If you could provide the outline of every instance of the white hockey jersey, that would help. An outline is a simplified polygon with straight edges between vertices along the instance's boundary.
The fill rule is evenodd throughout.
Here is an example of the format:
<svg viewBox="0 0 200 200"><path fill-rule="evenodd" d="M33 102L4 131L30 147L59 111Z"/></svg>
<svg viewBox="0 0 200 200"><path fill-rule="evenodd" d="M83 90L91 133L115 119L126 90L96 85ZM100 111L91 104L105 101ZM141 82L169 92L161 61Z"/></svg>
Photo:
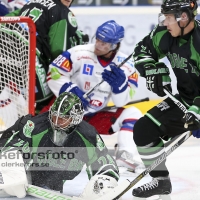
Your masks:
<svg viewBox="0 0 200 200"><path fill-rule="evenodd" d="M53 93L58 97L61 87L66 83L71 82L75 84L85 93L87 92L97 84L102 81L102 72L106 69L110 70L109 64L105 67L100 64L98 57L94 53L94 44L89 44L87 45L79 45L72 48L64 52L60 55L51 63L49 67L49 71L47 77L48 84ZM106 106L111 97L113 102L117 107L122 107L130 101L133 100L134 93L134 88L137 87L138 75L136 72L132 59L129 59L121 68L127 77L129 87L124 91L122 93L116 94L113 93L109 84L105 81L97 88L90 94L90 98L87 113L91 113L96 112ZM127 56L121 52L117 52L115 56L112 61L118 66Z"/></svg>

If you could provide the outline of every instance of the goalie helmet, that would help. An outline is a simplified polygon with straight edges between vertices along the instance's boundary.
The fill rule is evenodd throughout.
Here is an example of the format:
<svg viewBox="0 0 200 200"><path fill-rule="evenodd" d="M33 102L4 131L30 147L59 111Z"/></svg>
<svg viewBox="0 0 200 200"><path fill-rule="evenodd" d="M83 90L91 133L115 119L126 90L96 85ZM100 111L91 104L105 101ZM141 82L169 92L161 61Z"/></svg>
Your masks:
<svg viewBox="0 0 200 200"><path fill-rule="evenodd" d="M50 122L52 126L53 132L50 133L50 137L53 143L59 146L63 146L63 145L67 138L70 133L75 129L78 124L80 124L83 118L84 112L83 106L81 101L75 94L68 92L63 92L55 101L51 107L49 112L49 116Z"/></svg>
<svg viewBox="0 0 200 200"><path fill-rule="evenodd" d="M197 10L198 6L196 0L165 0L161 6L161 13L166 14L175 14L176 18L177 17L176 15L180 16L183 12L187 12L189 18L192 19L197 15Z"/></svg>
<svg viewBox="0 0 200 200"><path fill-rule="evenodd" d="M113 20L111 20L104 23L100 26L97 28L96 35L96 39L98 39L106 43L116 44L121 42L123 40L124 36L124 27L118 24Z"/></svg>

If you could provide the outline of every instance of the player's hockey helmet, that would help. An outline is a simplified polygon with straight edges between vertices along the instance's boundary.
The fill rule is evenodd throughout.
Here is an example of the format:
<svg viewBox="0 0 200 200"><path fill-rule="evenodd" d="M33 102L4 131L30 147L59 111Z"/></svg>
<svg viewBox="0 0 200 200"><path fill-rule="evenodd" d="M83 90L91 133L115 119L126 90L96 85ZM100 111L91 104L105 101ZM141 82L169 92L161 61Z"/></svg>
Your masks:
<svg viewBox="0 0 200 200"><path fill-rule="evenodd" d="M100 26L97 28L96 35L96 39L98 39L106 43L116 44L121 42L123 40L124 36L124 27L118 24L113 20L111 20L104 23Z"/></svg>
<svg viewBox="0 0 200 200"><path fill-rule="evenodd" d="M198 5L196 1L197 0L165 0L161 6L161 13L166 14L174 14L179 16L184 12L186 12L187 13L189 18L191 19L195 17L197 14L197 9Z"/></svg>
<svg viewBox="0 0 200 200"><path fill-rule="evenodd" d="M76 126L77 125L81 122L83 118L84 112L83 106L81 101L75 94L68 92L63 92L55 101L51 107L50 110L49 114L49 118L53 128L57 130L68 130L72 127ZM66 120L64 119L69 119L70 123L71 124L66 125L66 127L63 127L63 124L62 126L58 123L59 119L63 119L64 122ZM54 119L53 121L53 117L54 115Z"/></svg>

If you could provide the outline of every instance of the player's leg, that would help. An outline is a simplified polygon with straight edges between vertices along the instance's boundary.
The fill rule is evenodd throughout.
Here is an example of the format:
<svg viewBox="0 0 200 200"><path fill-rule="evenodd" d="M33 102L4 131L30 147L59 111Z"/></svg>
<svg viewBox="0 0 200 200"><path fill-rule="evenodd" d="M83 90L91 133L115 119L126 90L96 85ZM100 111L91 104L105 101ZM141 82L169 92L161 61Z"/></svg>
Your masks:
<svg viewBox="0 0 200 200"><path fill-rule="evenodd" d="M146 167L152 163L160 156L164 153L164 143L161 138L165 135L170 136L174 136L182 133L186 131L183 127L181 120L184 114L170 99L166 99L166 100L162 102L155 107L150 110L146 115L138 120L134 127L134 140L137 146L140 155ZM169 177L169 173L165 164L165 161L164 161L152 171L151 170L150 175L154 178L151 182L144 185L133 190L133 195L139 197L148 197L153 195L166 194L170 194L172 189L171 182Z"/></svg>
<svg viewBox="0 0 200 200"><path fill-rule="evenodd" d="M144 165L143 165L139 155L135 144L132 138L133 138L133 129L134 125L138 119L142 117L142 115L141 111L134 107L131 107L124 109L116 121L112 126L113 130L117 131L118 129L118 136L116 154L115 152L116 157L116 161L118 166L126 167L127 168L134 171L138 168L140 168L144 169Z"/></svg>

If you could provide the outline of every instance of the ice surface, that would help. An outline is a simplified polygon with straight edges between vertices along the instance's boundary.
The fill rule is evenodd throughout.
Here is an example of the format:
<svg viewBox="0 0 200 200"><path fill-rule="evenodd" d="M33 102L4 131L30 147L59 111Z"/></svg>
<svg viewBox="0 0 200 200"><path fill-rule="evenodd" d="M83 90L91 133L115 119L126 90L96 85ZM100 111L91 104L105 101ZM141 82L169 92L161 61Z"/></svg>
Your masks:
<svg viewBox="0 0 200 200"><path fill-rule="evenodd" d="M200 200L200 189L199 191L200 184L200 140L193 137L191 137L180 147L170 155L167 161L167 165L170 172L170 176L172 181L173 190L171 195L165 195L161 197L155 196L149 198L145 200ZM88 180L86 172L83 170L74 180L70 181L66 181L64 188L64 193L68 195L73 195L78 196L82 191ZM131 195L132 190L130 189L122 198L122 200L143 200L140 198L136 198ZM119 182L127 178L132 181L137 175L129 172L128 174L121 176ZM139 186L151 180L151 177L147 175L146 177L145 177L135 185L135 187ZM27 196L25 200L33 199L34 197ZM16 199L14 198L0 198L3 199Z"/></svg>

